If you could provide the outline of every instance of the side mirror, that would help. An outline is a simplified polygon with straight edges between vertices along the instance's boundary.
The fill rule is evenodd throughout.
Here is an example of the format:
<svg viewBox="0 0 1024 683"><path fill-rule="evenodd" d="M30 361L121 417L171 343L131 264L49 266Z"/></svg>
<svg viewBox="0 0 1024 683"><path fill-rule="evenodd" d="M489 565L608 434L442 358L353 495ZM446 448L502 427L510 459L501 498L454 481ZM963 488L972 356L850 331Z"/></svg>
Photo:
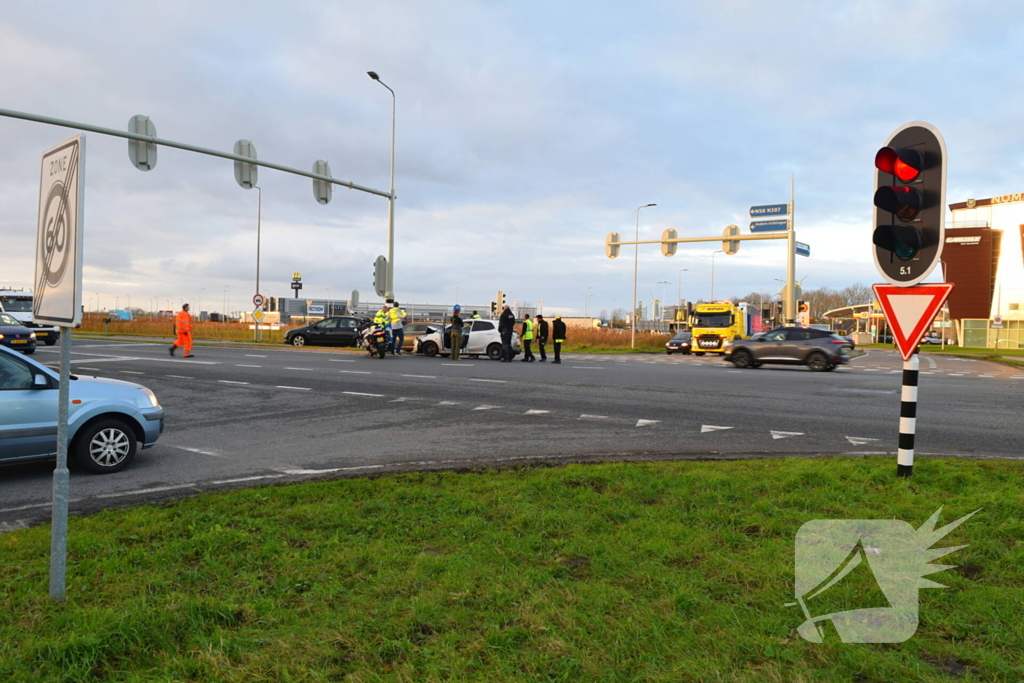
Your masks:
<svg viewBox="0 0 1024 683"><path fill-rule="evenodd" d="M41 374L35 374L33 377L33 387L39 387L48 388L50 385L49 379L45 375Z"/></svg>

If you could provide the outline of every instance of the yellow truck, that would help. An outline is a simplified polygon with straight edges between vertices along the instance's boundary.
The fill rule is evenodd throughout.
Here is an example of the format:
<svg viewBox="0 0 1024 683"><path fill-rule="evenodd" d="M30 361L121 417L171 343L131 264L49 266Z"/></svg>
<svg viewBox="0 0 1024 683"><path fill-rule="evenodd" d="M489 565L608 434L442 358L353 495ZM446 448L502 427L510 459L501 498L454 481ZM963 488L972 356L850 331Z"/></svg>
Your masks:
<svg viewBox="0 0 1024 683"><path fill-rule="evenodd" d="M690 318L692 337L692 352L699 357L708 353L724 354L726 342L748 337L755 332L761 331L761 311L756 305L745 303L736 304L726 301L711 303L698 303L694 305Z"/></svg>

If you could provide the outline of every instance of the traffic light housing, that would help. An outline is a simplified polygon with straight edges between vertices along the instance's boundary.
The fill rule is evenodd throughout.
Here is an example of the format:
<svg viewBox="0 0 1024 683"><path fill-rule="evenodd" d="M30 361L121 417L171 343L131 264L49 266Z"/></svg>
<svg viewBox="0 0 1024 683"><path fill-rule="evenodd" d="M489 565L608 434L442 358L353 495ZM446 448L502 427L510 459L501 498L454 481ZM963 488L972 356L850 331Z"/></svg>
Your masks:
<svg viewBox="0 0 1024 683"><path fill-rule="evenodd" d="M374 288L377 295L382 297L386 295L387 281L387 259L382 255L377 257L374 264Z"/></svg>
<svg viewBox="0 0 1024 683"><path fill-rule="evenodd" d="M500 312L505 305L505 296L502 290L497 291L496 304L496 312Z"/></svg>
<svg viewBox="0 0 1024 683"><path fill-rule="evenodd" d="M490 312L493 318L497 313L497 303L493 301L490 304Z"/></svg>
<svg viewBox="0 0 1024 683"><path fill-rule="evenodd" d="M619 233L615 232L608 233L606 240L606 256L613 259L618 256L621 247L619 243L621 241Z"/></svg>
<svg viewBox="0 0 1024 683"><path fill-rule="evenodd" d="M874 229L872 240L876 266L880 274L891 284L904 287L916 285L928 276L940 259L944 239L946 150L942 135L931 125L924 122L911 122L897 129L875 156Z"/></svg>
<svg viewBox="0 0 1024 683"><path fill-rule="evenodd" d="M666 240L673 240L678 238L678 232L674 229L667 229L663 231L661 249L663 255L669 257L674 256L677 251L678 243L674 242L669 242Z"/></svg>

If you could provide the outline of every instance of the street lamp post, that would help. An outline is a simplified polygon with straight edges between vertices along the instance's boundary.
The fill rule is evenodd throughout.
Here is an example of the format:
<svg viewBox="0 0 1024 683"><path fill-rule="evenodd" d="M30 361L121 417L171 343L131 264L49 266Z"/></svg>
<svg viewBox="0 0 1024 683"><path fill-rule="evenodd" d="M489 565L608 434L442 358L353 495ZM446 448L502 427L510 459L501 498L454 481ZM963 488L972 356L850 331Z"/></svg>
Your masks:
<svg viewBox="0 0 1024 683"><path fill-rule="evenodd" d="M260 253L261 231L261 196L262 192L260 186L254 186L258 191L258 207L257 230L257 245L255 294L261 293L259 284L260 276ZM254 328L254 342L259 341L260 322L256 321Z"/></svg>
<svg viewBox="0 0 1024 683"><path fill-rule="evenodd" d="M592 288L591 286L588 286L585 291L585 302L584 317L588 317L589 313L589 298L590 294L589 293Z"/></svg>
<svg viewBox="0 0 1024 683"><path fill-rule="evenodd" d="M98 290L96 293L96 309L97 313L101 312L100 297Z"/></svg>
<svg viewBox="0 0 1024 683"><path fill-rule="evenodd" d="M714 260L715 254L724 252L721 250L715 250L712 255L711 276L711 289L710 296L711 302L714 302Z"/></svg>
<svg viewBox="0 0 1024 683"><path fill-rule="evenodd" d="M394 202L395 198L394 189L395 132L396 110L396 97L394 91L382 81L377 73L373 71L367 71L369 76L391 92L393 100L391 147L391 159L389 199L388 242L387 280L385 298L388 303L394 302L393 286L394 264Z"/></svg>
<svg viewBox="0 0 1024 683"><path fill-rule="evenodd" d="M632 307L630 316L631 320L631 348L635 348L636 318L636 301L637 279L638 251L638 245L634 244L634 273L633 284ZM637 207L636 222L635 241L639 243L639 215L640 209L650 207L656 206L655 202Z"/></svg>
<svg viewBox="0 0 1024 683"><path fill-rule="evenodd" d="M665 293L665 286L671 283L667 281L660 281L655 284L662 286L662 294L661 298L659 302L659 313L661 313L661 319L664 319Z"/></svg>

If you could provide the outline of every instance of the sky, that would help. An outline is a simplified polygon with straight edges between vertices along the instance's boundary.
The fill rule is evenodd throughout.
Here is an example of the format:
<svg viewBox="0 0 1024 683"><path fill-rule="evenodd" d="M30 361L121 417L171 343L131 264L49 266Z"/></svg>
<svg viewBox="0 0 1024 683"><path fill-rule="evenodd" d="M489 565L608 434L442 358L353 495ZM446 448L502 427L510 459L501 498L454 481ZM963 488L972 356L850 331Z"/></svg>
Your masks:
<svg viewBox="0 0 1024 683"><path fill-rule="evenodd" d="M391 94L365 74L373 69L396 93L395 293L399 301L485 305L502 289L509 301L543 303L544 311L591 315L629 306L633 283L633 247L606 259L604 239L612 230L632 241L638 214L640 239L657 239L671 227L682 237L716 237L731 223L748 231L750 205L788 201L791 175L795 184L797 240L811 245L811 257L797 259L797 278L808 289L878 282L871 247L874 152L906 121L927 120L942 132L948 149L947 203L1024 191L1024 69L1024 16L1015 2L872 1L570 2L499 1L241 2L194 0L89 3L6 0L0 22L0 107L123 130L133 114L149 115L162 138L230 152L237 139L251 139L260 159L307 170L324 158L336 178L387 191L391 148ZM256 285L257 192L237 186L231 161L163 147L150 173L132 167L124 139L87 132L83 285L86 310L139 307L247 310ZM337 186L329 205L316 203L310 179L261 168L260 289L265 296L291 296L291 273L302 272L302 297L380 300L373 292L373 261L387 250L387 199ZM786 272L785 241L743 243L737 255L716 254L721 242L684 244L668 259L655 244L638 248L637 299L709 299L713 257L715 298L777 292ZM78 131L0 116L0 286L32 288L41 153Z"/></svg>

